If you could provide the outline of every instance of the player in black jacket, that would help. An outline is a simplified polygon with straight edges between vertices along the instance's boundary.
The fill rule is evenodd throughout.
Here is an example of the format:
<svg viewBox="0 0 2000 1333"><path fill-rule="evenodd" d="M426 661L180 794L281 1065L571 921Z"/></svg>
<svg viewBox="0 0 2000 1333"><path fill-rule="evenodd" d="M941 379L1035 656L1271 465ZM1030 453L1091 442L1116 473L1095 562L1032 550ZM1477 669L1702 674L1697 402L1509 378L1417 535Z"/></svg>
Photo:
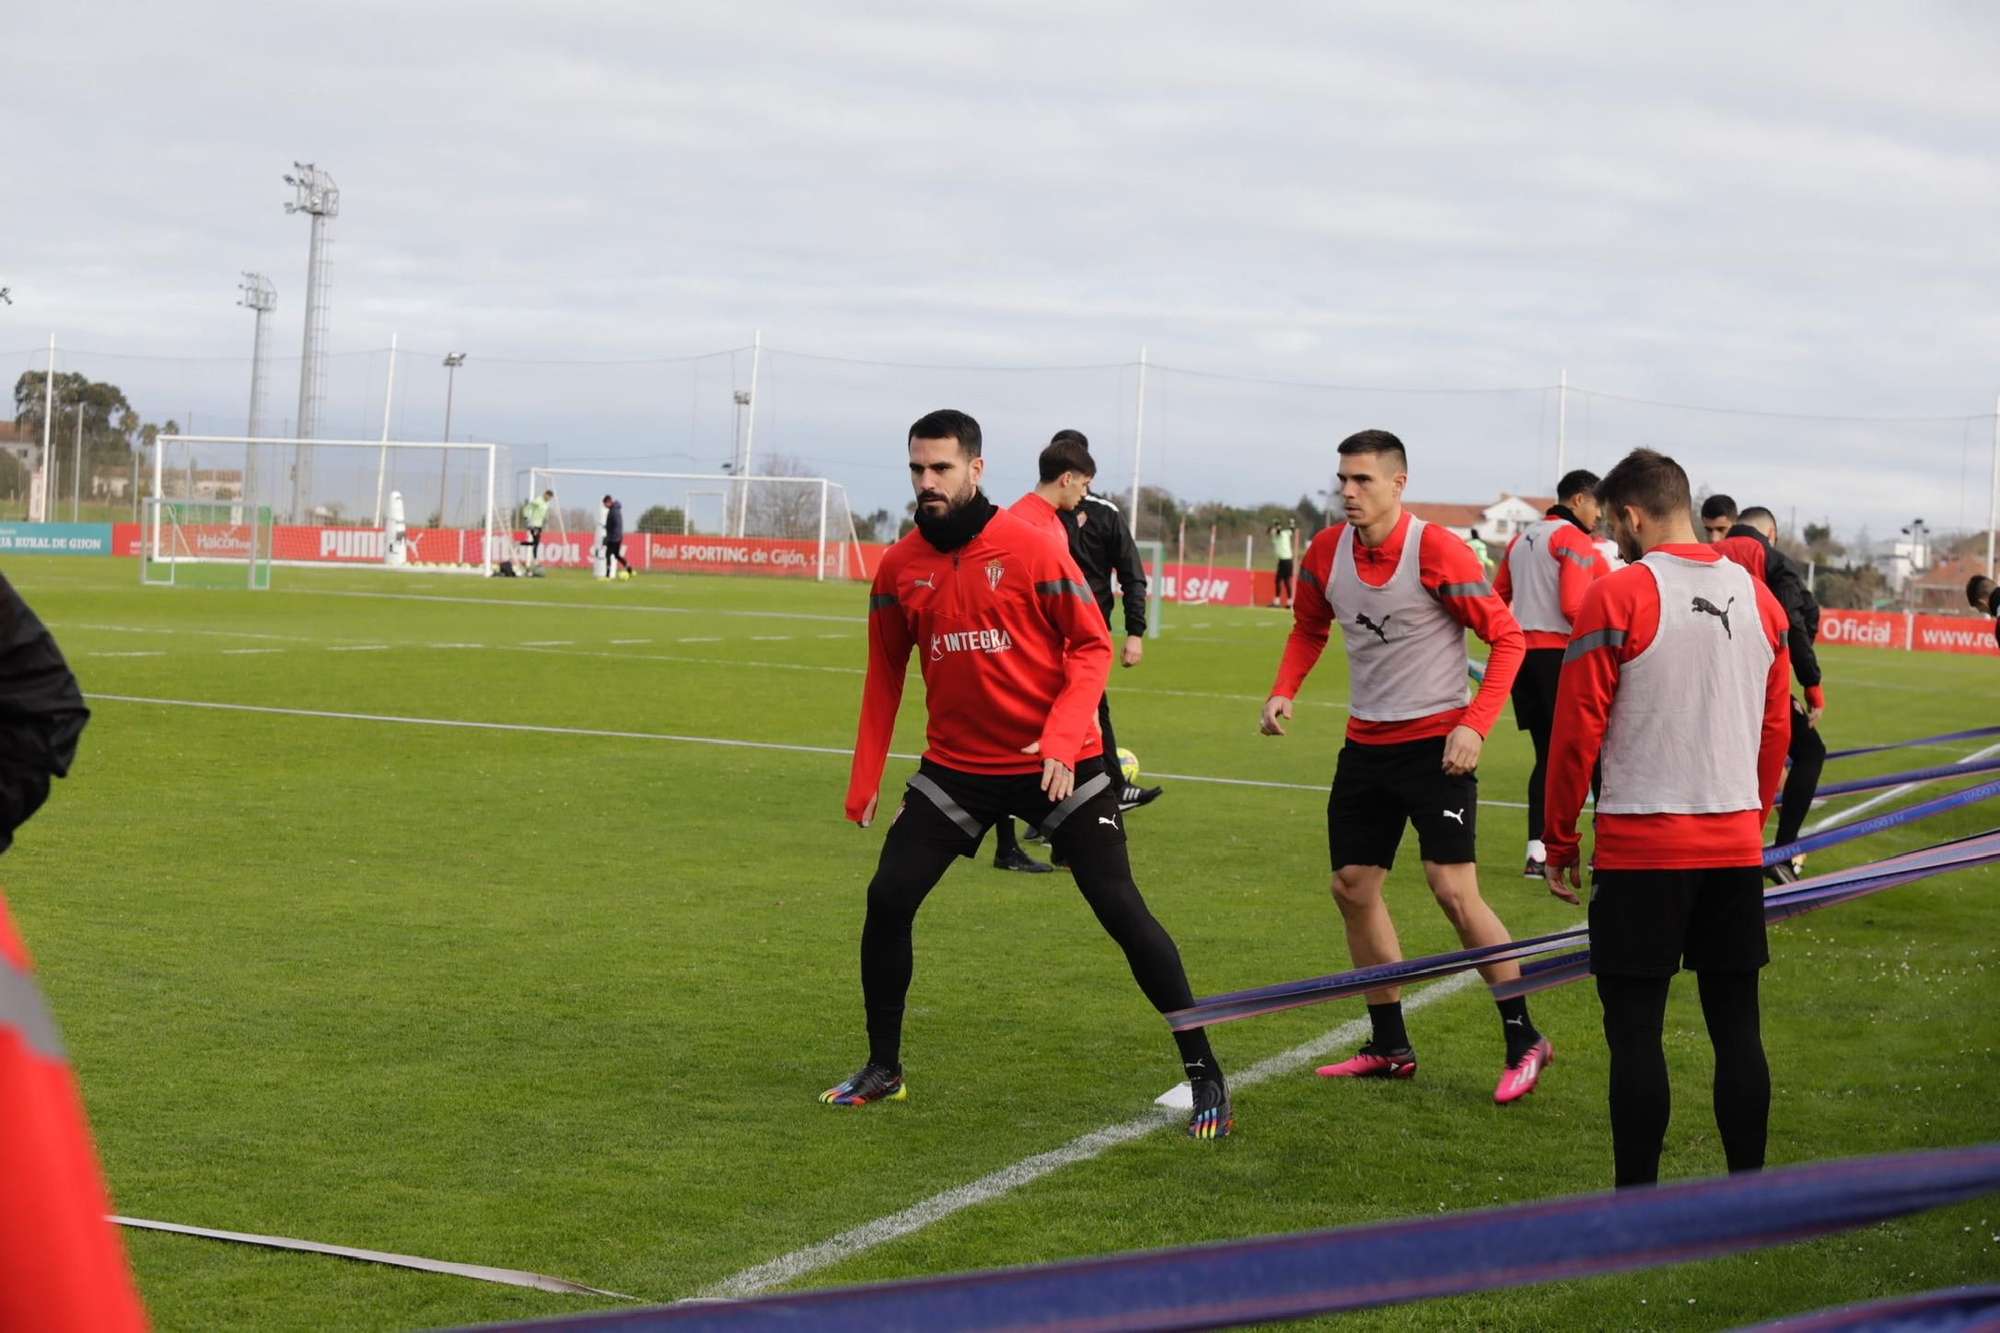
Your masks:
<svg viewBox="0 0 2000 1333"><path fill-rule="evenodd" d="M1788 646L1793 672L1805 694L1806 707L1793 703L1789 766L1775 836L1775 846L1796 841L1808 814L1828 750L1817 728L1824 711L1823 681L1814 648L1821 611L1797 564L1774 546L1775 516L1764 507L1745 508L1717 546L1760 576L1788 615ZM1798 878L1799 860L1774 865L1766 874L1776 882L1790 882Z"/></svg>
<svg viewBox="0 0 2000 1333"><path fill-rule="evenodd" d="M1992 616L2000 617L2000 586L1992 579L1982 575L1976 575L1969 580L1966 590L1968 603L1976 610ZM1996 646L2000 646L2000 620L1996 620L1995 627Z"/></svg>
<svg viewBox="0 0 2000 1333"><path fill-rule="evenodd" d="M1111 622L1114 601L1112 575L1115 571L1123 602L1125 636L1116 656L1121 668L1135 667L1143 658L1147 625L1147 580L1132 533L1116 504L1097 494L1088 492L1076 509L1060 514L1069 535L1070 551L1083 573L1108 626ZM1104 744L1104 762L1125 811L1151 802L1163 793L1159 786L1145 787L1125 782L1120 767L1107 694L1099 701L1098 720ZM1088 441L1080 431L1058 431L1051 442L1072 441L1087 451Z"/></svg>
<svg viewBox="0 0 2000 1333"><path fill-rule="evenodd" d="M0 575L0 851L10 846L12 835L48 798L51 778L66 776L89 714L78 684L48 631L8 582Z"/></svg>

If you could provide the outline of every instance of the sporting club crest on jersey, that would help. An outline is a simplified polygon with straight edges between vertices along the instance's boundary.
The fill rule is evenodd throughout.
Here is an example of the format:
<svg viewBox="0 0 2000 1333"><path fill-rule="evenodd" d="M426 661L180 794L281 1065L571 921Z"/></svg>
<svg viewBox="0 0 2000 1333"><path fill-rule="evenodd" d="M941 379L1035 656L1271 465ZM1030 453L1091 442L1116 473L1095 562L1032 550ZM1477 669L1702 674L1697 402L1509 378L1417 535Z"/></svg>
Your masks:
<svg viewBox="0 0 2000 1333"><path fill-rule="evenodd" d="M997 591L1005 572L1005 566L997 559L988 562L984 567L984 571L988 580L990 589Z"/></svg>

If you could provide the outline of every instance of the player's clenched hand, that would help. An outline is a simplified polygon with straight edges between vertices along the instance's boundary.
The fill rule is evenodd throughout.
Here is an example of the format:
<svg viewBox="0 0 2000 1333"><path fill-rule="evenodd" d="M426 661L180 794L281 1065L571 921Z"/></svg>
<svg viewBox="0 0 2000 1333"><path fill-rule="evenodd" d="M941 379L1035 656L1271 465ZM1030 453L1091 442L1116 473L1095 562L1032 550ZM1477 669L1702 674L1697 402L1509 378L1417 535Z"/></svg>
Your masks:
<svg viewBox="0 0 2000 1333"><path fill-rule="evenodd" d="M1461 725L1453 728L1446 738L1442 763L1443 772L1452 776L1461 776L1474 772L1478 765L1483 747L1483 738L1476 730L1468 726Z"/></svg>
<svg viewBox="0 0 2000 1333"><path fill-rule="evenodd" d="M1123 642L1120 661L1124 668L1136 667L1142 659L1144 650L1144 640L1137 636L1127 636Z"/></svg>
<svg viewBox="0 0 2000 1333"><path fill-rule="evenodd" d="M1262 735L1281 736L1287 734L1279 719L1290 721L1293 716L1293 704L1291 699L1284 696L1273 695L1268 699L1263 707L1259 730Z"/></svg>
<svg viewBox="0 0 2000 1333"><path fill-rule="evenodd" d="M858 826L865 829L871 825L876 815L879 801L879 792L871 796L857 822Z"/></svg>
<svg viewBox="0 0 2000 1333"><path fill-rule="evenodd" d="M1824 705L1817 705L1809 708L1807 713L1809 729L1817 729L1825 711Z"/></svg>
<svg viewBox="0 0 2000 1333"><path fill-rule="evenodd" d="M1584 887L1580 864L1573 863L1565 867L1544 863L1544 876L1550 891L1553 895L1573 905L1580 905L1580 895ZM1568 879L1568 885L1564 883L1565 875Z"/></svg>
<svg viewBox="0 0 2000 1333"><path fill-rule="evenodd" d="M1044 762L1041 784L1041 788L1051 801L1058 802L1068 799L1074 788L1074 773L1071 768L1052 758L1046 758ZM1031 755L1040 754L1039 741L1022 748L1022 753Z"/></svg>

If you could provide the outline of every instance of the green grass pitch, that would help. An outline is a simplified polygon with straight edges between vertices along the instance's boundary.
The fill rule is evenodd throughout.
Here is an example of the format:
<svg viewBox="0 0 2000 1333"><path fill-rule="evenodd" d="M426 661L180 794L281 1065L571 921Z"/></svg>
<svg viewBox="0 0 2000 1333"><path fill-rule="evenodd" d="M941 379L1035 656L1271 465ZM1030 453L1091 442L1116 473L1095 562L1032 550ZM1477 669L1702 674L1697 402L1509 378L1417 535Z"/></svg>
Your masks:
<svg viewBox="0 0 2000 1333"><path fill-rule="evenodd" d="M133 1216L546 1272L657 1302L692 1296L750 1268L1135 1116L1179 1076L1168 1035L1065 877L1000 874L984 858L953 868L919 919L904 1103L845 1112L814 1100L862 1059L857 934L880 835L840 818L864 658L861 587L665 576L606 586L575 575L527 583L364 571L278 571L271 593L141 588L129 561L13 558L4 570L54 629L96 707L76 768L0 868L80 1076L118 1211ZM1157 1131L803 1278L800 1285L847 1283L1409 1216L1602 1188L1611 1174L1595 996L1582 984L1534 999L1557 1060L1532 1098L1497 1109L1498 1019L1476 986L1411 1014L1423 1072L1413 1084L1327 1085L1302 1070L1238 1092L1236 1137L1208 1146ZM1286 629L1276 611L1178 607L1141 667L1113 678L1119 735L1150 772L1299 784L1299 790L1166 779L1167 795L1129 820L1138 882L1180 945L1198 994L1340 970L1347 960L1326 884L1323 813L1346 687L1337 650L1308 685L1289 739L1258 738L1254 722ZM2000 1137L1999 875L1991 869L1901 888L1776 928L1765 990L1774 1165ZM2000 1199L1753 1256L1366 1313L1342 1328L1710 1328L2000 1274ZM582 1311L593 1301L180 1237L125 1234L152 1315L163 1330L410 1329ZM1996 722L1993 661L1829 648L1827 735L1837 748ZM1668 1018L1676 1103L1664 1169L1670 1179L1719 1172L1700 1018L1684 978ZM1581 919L1521 874L1523 812L1490 804L1479 812L1484 891L1517 936ZM1224 1026L1214 1037L1224 1065L1239 1070L1361 1015L1355 1000ZM1406 844L1390 893L1408 954L1456 947ZM1984 828L2000 811L1978 807L1823 853L1816 865L1841 866ZM1520 802L1530 751L1507 712L1484 752L1482 798ZM112 695L553 729L501 730L114 701ZM1833 778L1947 761L1968 745L1837 763ZM896 749L921 748L921 688L912 683ZM713 746L662 737L722 737L830 752Z"/></svg>

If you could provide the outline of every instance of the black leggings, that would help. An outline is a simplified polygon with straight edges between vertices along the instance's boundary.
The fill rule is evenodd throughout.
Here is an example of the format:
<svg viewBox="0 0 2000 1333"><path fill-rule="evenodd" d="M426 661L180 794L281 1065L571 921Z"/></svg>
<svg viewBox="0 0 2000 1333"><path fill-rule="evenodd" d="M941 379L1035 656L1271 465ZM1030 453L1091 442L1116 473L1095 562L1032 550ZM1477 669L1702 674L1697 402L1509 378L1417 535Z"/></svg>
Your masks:
<svg viewBox="0 0 2000 1333"><path fill-rule="evenodd" d="M1598 976L1597 983L1610 1059L1609 1100L1616 1184L1619 1188L1657 1183L1664 1139L1671 1113L1671 1095L1662 1037L1670 977ZM1701 1006L1714 1053L1713 1110L1730 1172L1757 1171L1764 1165L1770 1096L1769 1073L1761 1041L1757 971L1696 973Z"/></svg>
<svg viewBox="0 0 2000 1333"><path fill-rule="evenodd" d="M1828 750L1818 730L1810 725L1807 715L1794 700L1792 705L1789 752L1792 762L1784 784L1783 797L1775 832L1775 845L1785 845L1797 840L1809 813L1813 796L1817 789Z"/></svg>
<svg viewBox="0 0 2000 1333"><path fill-rule="evenodd" d="M1097 716L1103 744L1102 767L1111 780L1114 799L1121 795L1126 785L1117 751L1117 745L1112 727L1107 693L1100 697ZM1019 850L1019 844L1011 816L1002 816L995 825L996 842L995 849L996 856L1005 854L1011 850ZM1087 779L1087 772L1078 776L1079 782Z"/></svg>
<svg viewBox="0 0 2000 1333"><path fill-rule="evenodd" d="M862 978L870 1047L870 1062L893 1068L898 1064L904 1004L913 973L912 925L919 907L959 854L955 849L892 838L885 840L876 875L869 885L861 948ZM1079 840L1063 852L1080 890L1106 932L1119 944L1143 993L1160 1013L1187 1007L1194 1001L1178 951L1170 935L1152 915L1132 878L1125 845ZM1204 1030L1175 1034L1184 1061L1206 1060L1208 1070L1216 1069Z"/></svg>

